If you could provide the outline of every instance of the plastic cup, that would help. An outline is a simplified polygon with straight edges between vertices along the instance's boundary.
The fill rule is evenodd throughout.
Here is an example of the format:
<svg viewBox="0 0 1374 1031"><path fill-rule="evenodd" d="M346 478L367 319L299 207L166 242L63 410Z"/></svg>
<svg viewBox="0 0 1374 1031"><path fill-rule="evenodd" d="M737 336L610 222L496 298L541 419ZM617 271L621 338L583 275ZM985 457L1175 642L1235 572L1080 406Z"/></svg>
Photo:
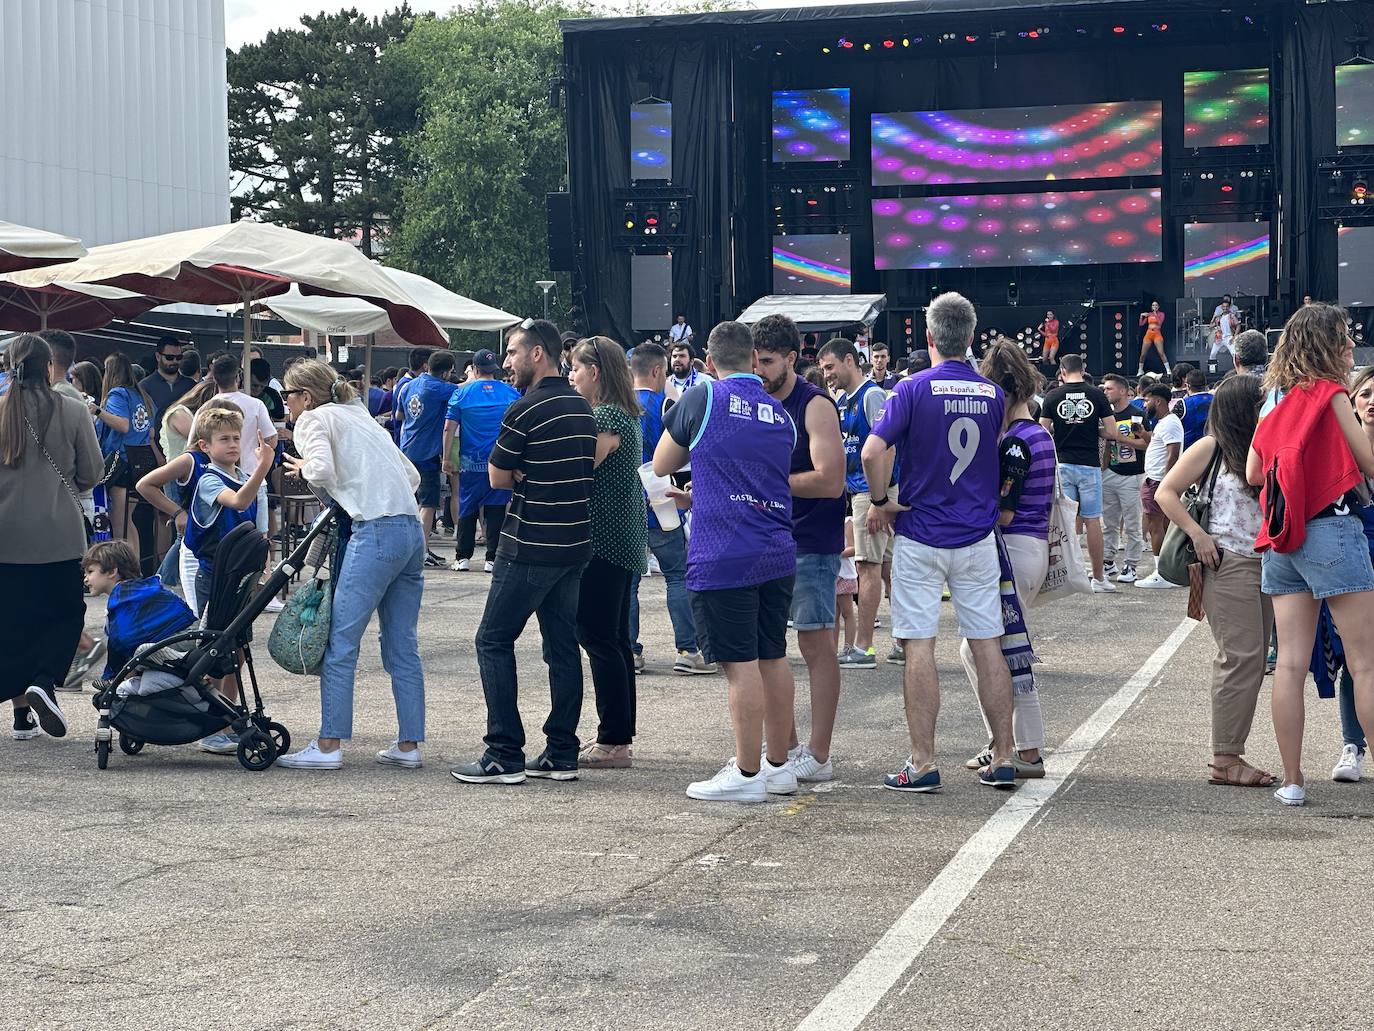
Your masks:
<svg viewBox="0 0 1374 1031"><path fill-rule="evenodd" d="M668 496L667 492L673 485L668 477L658 476L653 472L652 463L644 463L639 468L639 474L650 504L660 525L663 530L674 530L681 524L675 501Z"/></svg>

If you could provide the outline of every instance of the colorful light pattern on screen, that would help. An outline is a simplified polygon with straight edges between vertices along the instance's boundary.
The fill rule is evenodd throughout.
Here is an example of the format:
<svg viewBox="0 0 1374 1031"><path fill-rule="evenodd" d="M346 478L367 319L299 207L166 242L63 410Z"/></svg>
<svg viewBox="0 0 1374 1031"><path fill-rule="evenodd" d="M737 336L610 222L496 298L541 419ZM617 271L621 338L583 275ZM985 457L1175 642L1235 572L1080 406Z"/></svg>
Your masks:
<svg viewBox="0 0 1374 1031"><path fill-rule="evenodd" d="M792 294L848 293L851 289L851 237L843 234L800 234L773 237L773 292Z"/></svg>
<svg viewBox="0 0 1374 1031"><path fill-rule="evenodd" d="M635 104L631 106L629 127L630 165L630 179L635 180L672 180L672 104L667 102Z"/></svg>
<svg viewBox="0 0 1374 1031"><path fill-rule="evenodd" d="M1270 226L1268 221L1255 222L1207 223L1189 223L1185 225L1185 280L1199 285L1205 295L1236 293L1267 296L1270 292L1269 252L1270 248Z"/></svg>
<svg viewBox="0 0 1374 1031"><path fill-rule="evenodd" d="M1374 64L1339 65L1335 70L1336 122L1336 138L1338 146L1374 146Z"/></svg>
<svg viewBox="0 0 1374 1031"><path fill-rule="evenodd" d="M1161 260L1161 192L1159 188L972 196L943 196L915 199L882 199L872 201L876 269L924 269L1152 262Z"/></svg>
<svg viewBox="0 0 1374 1031"><path fill-rule="evenodd" d="M776 162L830 162L847 161L850 157L850 90L846 88L774 91L772 102L773 128L772 158Z"/></svg>
<svg viewBox="0 0 1374 1031"><path fill-rule="evenodd" d="M1269 70L1261 68L1221 71L1196 71L1184 73L1184 145L1191 148L1267 145L1269 141Z"/></svg>
<svg viewBox="0 0 1374 1031"><path fill-rule="evenodd" d="M985 182L1037 181L1161 174L1161 102L1145 101L992 109L887 113L871 115L872 185L936 185Z"/></svg>
<svg viewBox="0 0 1374 1031"><path fill-rule="evenodd" d="M1338 231L1338 305L1356 307L1374 305L1374 226L1351 227L1347 226Z"/></svg>

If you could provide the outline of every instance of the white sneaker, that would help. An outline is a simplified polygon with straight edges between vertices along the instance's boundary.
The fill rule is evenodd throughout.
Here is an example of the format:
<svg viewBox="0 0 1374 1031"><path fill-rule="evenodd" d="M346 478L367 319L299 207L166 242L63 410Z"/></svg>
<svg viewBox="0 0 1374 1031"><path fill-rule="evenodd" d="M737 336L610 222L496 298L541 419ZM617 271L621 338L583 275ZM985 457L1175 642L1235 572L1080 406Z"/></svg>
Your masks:
<svg viewBox="0 0 1374 1031"><path fill-rule="evenodd" d="M342 749L338 748L331 752L325 752L320 749L316 740L312 740L305 748L295 753L278 758L277 765L285 768L315 770L335 770L342 768Z"/></svg>
<svg viewBox="0 0 1374 1031"><path fill-rule="evenodd" d="M827 782L833 780L833 767L830 759L822 762L805 746L800 746L797 756L789 757L787 765L799 783Z"/></svg>
<svg viewBox="0 0 1374 1031"><path fill-rule="evenodd" d="M1118 593L1117 586L1108 580L1098 580L1090 578L1092 593L1096 594L1111 593Z"/></svg>
<svg viewBox="0 0 1374 1031"><path fill-rule="evenodd" d="M1179 586L1172 583L1164 578L1156 571L1147 576L1136 581L1134 585L1136 588L1147 589L1172 589Z"/></svg>
<svg viewBox="0 0 1374 1031"><path fill-rule="evenodd" d="M470 570L470 561L467 559L458 559L451 563L449 568L453 571L461 571L465 572Z"/></svg>
<svg viewBox="0 0 1374 1031"><path fill-rule="evenodd" d="M797 757L801 752L804 746L798 745L788 750L785 763ZM767 747L765 741L761 748L760 763L767 763Z"/></svg>
<svg viewBox="0 0 1374 1031"><path fill-rule="evenodd" d="M1281 803L1287 806L1303 806L1305 802L1305 786L1298 784L1285 784L1274 792L1274 797Z"/></svg>
<svg viewBox="0 0 1374 1031"><path fill-rule="evenodd" d="M1331 779L1336 782L1355 783L1361 781L1363 756L1355 744L1346 744L1337 763L1331 772Z"/></svg>
<svg viewBox="0 0 1374 1031"><path fill-rule="evenodd" d="M730 760L714 777L708 780L690 783L686 790L687 797L694 799L712 801L734 801L759 803L767 801L767 791L763 773L747 778L741 774L734 760Z"/></svg>
<svg viewBox="0 0 1374 1031"><path fill-rule="evenodd" d="M402 751L399 747L399 741L394 741L388 749L377 752L376 757L377 762L383 765L389 765L410 768L418 768L422 766L422 760L419 747L411 751Z"/></svg>
<svg viewBox="0 0 1374 1031"><path fill-rule="evenodd" d="M1118 584L1127 584L1134 583L1138 579L1135 565L1131 563L1125 563L1117 578Z"/></svg>
<svg viewBox="0 0 1374 1031"><path fill-rule="evenodd" d="M199 743L200 750L209 754L224 755L234 755L237 751L239 739L237 734L231 732L213 735L202 739Z"/></svg>
<svg viewBox="0 0 1374 1031"><path fill-rule="evenodd" d="M484 572L489 574L494 571L494 562L486 561L484 564Z"/></svg>
<svg viewBox="0 0 1374 1031"><path fill-rule="evenodd" d="M1108 562L1104 564L1104 580L1114 580L1117 578L1118 572L1117 568L1114 562Z"/></svg>
<svg viewBox="0 0 1374 1031"><path fill-rule="evenodd" d="M1142 365L1138 369L1136 374L1137 378L1143 376L1145 371Z"/></svg>
<svg viewBox="0 0 1374 1031"><path fill-rule="evenodd" d="M773 766L766 758L762 764L759 776L764 778L766 793L772 795L788 795L795 794L798 790L798 781L788 762L780 766Z"/></svg>

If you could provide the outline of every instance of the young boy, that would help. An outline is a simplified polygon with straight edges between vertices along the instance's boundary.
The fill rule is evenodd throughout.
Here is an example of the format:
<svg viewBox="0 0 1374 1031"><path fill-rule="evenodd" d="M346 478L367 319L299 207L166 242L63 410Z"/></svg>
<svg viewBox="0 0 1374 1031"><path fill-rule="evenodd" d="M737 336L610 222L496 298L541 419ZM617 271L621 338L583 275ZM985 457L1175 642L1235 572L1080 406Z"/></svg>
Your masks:
<svg viewBox="0 0 1374 1031"><path fill-rule="evenodd" d="M108 595L106 632L107 662L102 678L112 679L141 645L168 638L195 625L196 617L184 601L162 586L159 576L140 578L139 560L130 545L120 539L96 543L87 551L82 564L86 585L94 595ZM150 670L119 685L119 696L154 694L179 686L180 676ZM175 656L159 654L153 657L165 659Z"/></svg>

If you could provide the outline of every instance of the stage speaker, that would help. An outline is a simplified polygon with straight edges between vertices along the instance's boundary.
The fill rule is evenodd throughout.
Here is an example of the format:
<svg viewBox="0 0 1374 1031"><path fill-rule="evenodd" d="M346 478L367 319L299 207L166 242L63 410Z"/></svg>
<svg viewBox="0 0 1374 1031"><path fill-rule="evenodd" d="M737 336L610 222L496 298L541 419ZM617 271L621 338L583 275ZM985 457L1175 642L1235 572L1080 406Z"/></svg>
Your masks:
<svg viewBox="0 0 1374 1031"><path fill-rule="evenodd" d="M548 266L550 271L573 272L576 252L572 220L571 194L564 192L546 194L548 247Z"/></svg>
<svg viewBox="0 0 1374 1031"><path fill-rule="evenodd" d="M631 312L632 330L666 332L674 320L672 309L672 259L670 254L631 254Z"/></svg>

